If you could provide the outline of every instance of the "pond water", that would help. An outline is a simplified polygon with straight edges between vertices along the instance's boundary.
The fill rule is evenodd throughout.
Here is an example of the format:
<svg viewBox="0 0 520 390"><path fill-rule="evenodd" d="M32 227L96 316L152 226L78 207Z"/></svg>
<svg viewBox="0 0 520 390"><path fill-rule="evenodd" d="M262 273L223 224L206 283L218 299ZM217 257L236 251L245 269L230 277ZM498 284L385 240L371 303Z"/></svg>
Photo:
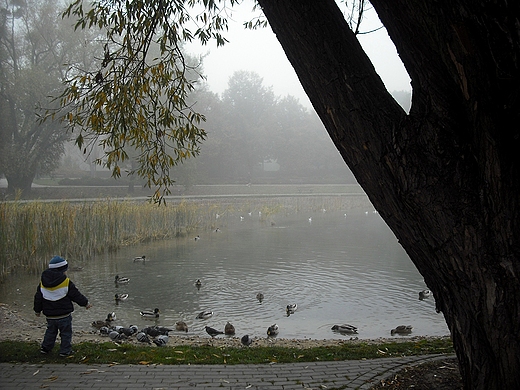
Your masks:
<svg viewBox="0 0 520 390"><path fill-rule="evenodd" d="M172 327L176 321L183 320L190 326L188 334L208 337L204 330L205 324L221 330L228 320L235 325L238 337L247 333L254 337L266 337L267 326L277 322L280 329L279 338L327 339L352 337L331 332L332 325L347 323L358 327L360 339L390 337L390 330L401 324L414 326L412 336L441 336L450 334L442 315L435 312L434 297L419 300L418 292L426 288L423 279L379 214L369 211L302 213L261 218L256 210L242 215L225 215L218 220L219 231L198 231L188 237L125 248L79 265L71 258L68 275L94 306L89 312L77 306L74 315L74 329L92 330L90 323L94 320L104 320L108 312L116 311L118 325L135 324L142 327L156 323ZM13 275L0 286L0 301L9 303L23 315L33 319L32 298L40 276ZM161 314L157 321L141 319L139 311L160 308ZM114 283L115 274L130 278L129 284L119 286ZM212 311L214 316L205 320L196 320L197 314L204 310ZM128 293L130 298L117 304L114 299L115 293ZM286 306L295 302L298 306L296 312L287 317ZM133 257L146 255L147 262L134 262ZM259 291L265 295L261 303L255 298ZM194 282L201 279L202 286L198 289ZM82 271L73 271L74 266L83 266Z"/></svg>

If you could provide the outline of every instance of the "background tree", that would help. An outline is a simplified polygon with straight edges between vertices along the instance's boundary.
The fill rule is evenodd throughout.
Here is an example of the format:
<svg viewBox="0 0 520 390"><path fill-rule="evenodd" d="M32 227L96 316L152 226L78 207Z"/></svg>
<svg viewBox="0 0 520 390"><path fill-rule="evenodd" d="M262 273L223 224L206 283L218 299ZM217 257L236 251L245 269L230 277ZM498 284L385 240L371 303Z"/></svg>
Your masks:
<svg viewBox="0 0 520 390"><path fill-rule="evenodd" d="M63 144L68 137L63 126L57 121L39 122L39 116L51 103L50 95L59 93L67 69L64 65L76 55L76 60L88 59L92 51L84 51L88 31L74 34L69 21L64 21L57 9L55 0L35 0L26 2L6 2L0 6L0 30L0 75L1 79L0 92L0 173L4 174L8 182L8 194L16 191L29 192L33 180L37 174L49 173L59 165L63 150Z"/></svg>

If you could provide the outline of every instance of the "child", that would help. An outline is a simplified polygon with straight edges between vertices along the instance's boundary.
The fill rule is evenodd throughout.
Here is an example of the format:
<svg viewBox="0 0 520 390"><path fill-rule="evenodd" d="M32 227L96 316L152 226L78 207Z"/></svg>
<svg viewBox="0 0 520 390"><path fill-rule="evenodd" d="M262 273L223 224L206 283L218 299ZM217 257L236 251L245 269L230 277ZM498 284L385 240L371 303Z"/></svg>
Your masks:
<svg viewBox="0 0 520 390"><path fill-rule="evenodd" d="M40 350L42 354L48 354L53 348L55 344L57 335L59 330L61 341L60 356L65 357L73 354L71 342L72 340L72 318L71 313L74 311L73 302L88 309L91 307L86 297L80 293L74 284L65 274L68 268L67 260L59 256L54 256L49 263L49 268L44 271L41 276L41 281L37 288L34 298L34 309L36 316L40 316L42 310L47 319L47 327Z"/></svg>

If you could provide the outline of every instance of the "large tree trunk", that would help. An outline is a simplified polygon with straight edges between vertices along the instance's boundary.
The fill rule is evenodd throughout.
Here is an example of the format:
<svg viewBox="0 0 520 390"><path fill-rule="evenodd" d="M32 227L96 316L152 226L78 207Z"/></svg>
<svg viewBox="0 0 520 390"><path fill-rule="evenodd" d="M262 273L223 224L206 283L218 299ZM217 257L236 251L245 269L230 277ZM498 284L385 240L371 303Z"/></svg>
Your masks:
<svg viewBox="0 0 520 390"><path fill-rule="evenodd" d="M7 194L11 196L15 195L26 196L30 194L32 185L35 175L33 174L5 174L8 185L7 190Z"/></svg>
<svg viewBox="0 0 520 390"><path fill-rule="evenodd" d="M520 385L520 265L519 260L520 216L519 127L520 103L519 67L520 55L518 2L470 0L410 1L371 1L395 44L412 81L413 92L412 107L409 115L392 99L344 19L334 0L258 0L268 20L284 49L313 105L342 156L386 222L396 235L434 294L438 310L442 311L451 331L466 389L514 389Z"/></svg>

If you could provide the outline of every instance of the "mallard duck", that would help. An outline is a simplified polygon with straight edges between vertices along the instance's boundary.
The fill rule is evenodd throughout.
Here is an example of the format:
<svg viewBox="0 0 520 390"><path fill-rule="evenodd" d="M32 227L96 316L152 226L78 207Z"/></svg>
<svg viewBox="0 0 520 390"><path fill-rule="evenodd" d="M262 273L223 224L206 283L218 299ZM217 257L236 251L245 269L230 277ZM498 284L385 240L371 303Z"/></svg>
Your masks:
<svg viewBox="0 0 520 390"><path fill-rule="evenodd" d="M401 326L397 326L396 328L391 330L391 335L398 334L404 335L406 334L410 334L412 331L413 327L410 325L399 325Z"/></svg>
<svg viewBox="0 0 520 390"><path fill-rule="evenodd" d="M187 324L183 321L179 321L177 322L176 323L176 329L177 331L181 331L188 332L188 328Z"/></svg>
<svg viewBox="0 0 520 390"><path fill-rule="evenodd" d="M235 327L229 322L227 322L225 326L224 333L227 335L235 335Z"/></svg>
<svg viewBox="0 0 520 390"><path fill-rule="evenodd" d="M197 279L195 282L195 286L200 287L202 286L202 283L200 279Z"/></svg>
<svg viewBox="0 0 520 390"><path fill-rule="evenodd" d="M296 303L294 304L290 304L286 306L286 311L287 315L294 314L297 309L297 305Z"/></svg>
<svg viewBox="0 0 520 390"><path fill-rule="evenodd" d="M354 326L348 324L344 324L342 325L335 325L331 328L333 331L345 334L357 334L357 328Z"/></svg>
<svg viewBox="0 0 520 390"><path fill-rule="evenodd" d="M277 324L272 324L274 325L269 326L267 330L267 335L270 336L277 336L279 333L279 328Z"/></svg>
<svg viewBox="0 0 520 390"><path fill-rule="evenodd" d="M106 327L110 328L111 326L111 322L115 320L116 319L116 315L115 312L112 312L107 314L107 318L104 321L98 320L92 322L91 325L92 326L98 329L101 329L102 327Z"/></svg>
<svg viewBox="0 0 520 390"><path fill-rule="evenodd" d="M256 299L260 302L262 302L264 298L264 294L260 292L258 294L257 292Z"/></svg>
<svg viewBox="0 0 520 390"><path fill-rule="evenodd" d="M160 347L161 347L165 346L168 342L169 338L168 335L160 335L155 339L154 338L153 343Z"/></svg>
<svg viewBox="0 0 520 390"><path fill-rule="evenodd" d="M251 345L253 340L252 339L249 335L243 335L241 339L241 343L246 346L250 346Z"/></svg>
<svg viewBox="0 0 520 390"><path fill-rule="evenodd" d="M124 284L128 283L130 279L126 277L121 277L118 275L116 275L115 278L115 283L120 284Z"/></svg>
<svg viewBox="0 0 520 390"><path fill-rule="evenodd" d="M119 302L120 301L126 300L128 298L129 294L125 293L121 293L121 294L116 293L115 296L115 300Z"/></svg>
<svg viewBox="0 0 520 390"><path fill-rule="evenodd" d="M140 313L141 317L146 318L159 318L160 309L156 308L152 311L141 311Z"/></svg>
<svg viewBox="0 0 520 390"><path fill-rule="evenodd" d="M196 241L200 240L200 236L198 235L194 237L195 242Z"/></svg>
<svg viewBox="0 0 520 390"><path fill-rule="evenodd" d="M205 326L205 329L206 331L212 338L220 334L223 334L224 332L217 330L208 326Z"/></svg>
<svg viewBox="0 0 520 390"><path fill-rule="evenodd" d="M430 297L431 293L430 290L426 289L419 292L419 299L422 300L426 298Z"/></svg>
<svg viewBox="0 0 520 390"><path fill-rule="evenodd" d="M133 261L135 262L139 262L142 261L142 262L146 261L146 256L144 255L142 256L140 256L134 257Z"/></svg>
<svg viewBox="0 0 520 390"><path fill-rule="evenodd" d="M195 317L198 319L206 319L210 318L213 314L213 312L211 311L202 311Z"/></svg>

